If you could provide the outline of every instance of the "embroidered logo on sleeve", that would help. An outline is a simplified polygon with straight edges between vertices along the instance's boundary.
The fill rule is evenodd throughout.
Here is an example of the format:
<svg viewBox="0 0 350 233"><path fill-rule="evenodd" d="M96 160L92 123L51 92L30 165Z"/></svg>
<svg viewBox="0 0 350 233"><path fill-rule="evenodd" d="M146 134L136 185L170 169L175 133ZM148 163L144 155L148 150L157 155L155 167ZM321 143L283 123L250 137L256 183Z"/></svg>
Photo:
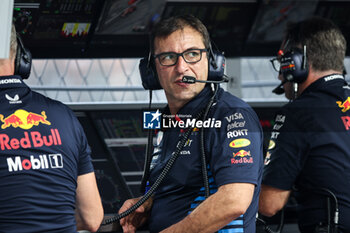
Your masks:
<svg viewBox="0 0 350 233"><path fill-rule="evenodd" d="M349 110L350 108L350 97L348 97L344 102L338 101L335 102L338 104L339 108L342 108L342 112L345 112Z"/></svg>
<svg viewBox="0 0 350 233"><path fill-rule="evenodd" d="M230 147L234 148L238 148L245 147L251 144L250 140L249 140L245 138L238 138L240 139L236 139L232 141L229 145Z"/></svg>
<svg viewBox="0 0 350 233"><path fill-rule="evenodd" d="M231 158L231 164L238 164L253 163L253 157L252 159L250 151L242 150L237 151L239 152L233 153L233 158Z"/></svg>

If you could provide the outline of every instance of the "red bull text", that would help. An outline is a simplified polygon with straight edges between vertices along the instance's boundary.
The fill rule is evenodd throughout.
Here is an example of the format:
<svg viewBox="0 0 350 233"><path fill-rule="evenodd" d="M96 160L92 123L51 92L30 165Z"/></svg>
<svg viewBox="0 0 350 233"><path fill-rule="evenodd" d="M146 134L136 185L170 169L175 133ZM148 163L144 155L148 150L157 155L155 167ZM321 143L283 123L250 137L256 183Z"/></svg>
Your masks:
<svg viewBox="0 0 350 233"><path fill-rule="evenodd" d="M58 129L52 129L50 130L51 134L49 135L42 135L40 132L36 131L28 132L24 132L24 136L21 138L11 138L6 134L0 134L0 148L2 151L7 150L14 150L22 148L26 149L27 148L38 148L44 146L62 145L61 138Z"/></svg>
<svg viewBox="0 0 350 233"><path fill-rule="evenodd" d="M344 124L346 130L349 130L350 128L350 116L342 116L341 118Z"/></svg>

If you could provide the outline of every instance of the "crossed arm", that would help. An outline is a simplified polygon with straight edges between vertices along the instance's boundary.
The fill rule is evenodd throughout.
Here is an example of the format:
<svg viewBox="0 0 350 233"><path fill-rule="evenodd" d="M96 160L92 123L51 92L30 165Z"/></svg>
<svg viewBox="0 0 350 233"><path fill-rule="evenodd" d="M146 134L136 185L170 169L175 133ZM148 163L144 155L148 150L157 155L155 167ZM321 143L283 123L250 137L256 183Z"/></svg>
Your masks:
<svg viewBox="0 0 350 233"><path fill-rule="evenodd" d="M201 233L210 232L214 232L222 228L230 222L246 212L252 200L255 186L249 183L231 183L219 187L218 191L203 202L189 215L179 222L162 231L162 233L191 232ZM124 232L130 233L135 232L137 227L141 226L146 220L152 204L151 201L137 209L137 213L134 213L120 221L123 228ZM133 199L125 202L120 212L125 211L130 204L137 201Z"/></svg>

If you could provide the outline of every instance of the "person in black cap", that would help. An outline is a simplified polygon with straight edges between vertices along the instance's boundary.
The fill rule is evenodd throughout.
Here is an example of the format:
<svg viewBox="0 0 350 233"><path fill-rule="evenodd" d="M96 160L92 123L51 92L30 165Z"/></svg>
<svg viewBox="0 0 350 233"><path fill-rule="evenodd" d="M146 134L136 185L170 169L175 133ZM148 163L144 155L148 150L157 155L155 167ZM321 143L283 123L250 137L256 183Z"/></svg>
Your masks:
<svg viewBox="0 0 350 233"><path fill-rule="evenodd" d="M0 213L0 231L9 233L14 232L76 232L82 230L97 231L103 218L103 209L96 182L90 155L91 151L88 145L83 129L71 110L63 104L33 91L24 83L22 78L28 78L30 72L31 58L29 51L24 48L22 43L16 34L14 25L12 27L10 53L9 59L0 59Z"/></svg>
<svg viewBox="0 0 350 233"><path fill-rule="evenodd" d="M120 220L124 232L133 232L148 220L149 232L255 232L255 216L257 212L258 196L260 188L263 161L262 150L262 130L258 119L255 113L246 103L221 89L217 83L213 84L210 72L213 59L207 28L195 17L188 15L173 17L161 20L154 28L151 38L151 54L150 62L154 73L165 93L168 103L163 112L163 127L158 133L150 167L149 186L153 187L159 181L156 181L174 155L178 155L171 168L150 199L133 213ZM125 201L119 212L123 212L135 203L139 198ZM203 129L205 134L202 153L200 136ZM209 109L207 116L203 113L205 109ZM195 127L187 127L192 121ZM196 83L188 83L189 79Z"/></svg>
<svg viewBox="0 0 350 233"><path fill-rule="evenodd" d="M346 49L346 40L338 27L329 20L318 17L313 17L297 23L290 23L287 28L285 37L277 58L273 59L274 68L279 72L279 78L283 84L286 97L292 100L277 113L269 145L269 149L265 159L265 165L259 204L259 212L267 216L272 216L284 207L288 200L292 190L297 190L294 195L298 202L298 221L301 232L326 232L325 228L338 229L338 232L350 232L350 169L350 88L344 78L344 60ZM328 207L327 202L331 203Z"/></svg>

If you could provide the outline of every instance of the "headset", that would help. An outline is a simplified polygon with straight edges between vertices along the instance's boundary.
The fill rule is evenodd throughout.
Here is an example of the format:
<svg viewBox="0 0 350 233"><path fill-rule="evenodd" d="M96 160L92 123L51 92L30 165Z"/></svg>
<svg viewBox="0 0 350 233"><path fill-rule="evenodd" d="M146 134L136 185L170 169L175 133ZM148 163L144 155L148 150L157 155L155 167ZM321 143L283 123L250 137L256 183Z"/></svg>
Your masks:
<svg viewBox="0 0 350 233"><path fill-rule="evenodd" d="M31 70L32 60L32 56L29 50L28 50L24 47L23 43L19 34L17 33L16 38L17 36L17 48L15 62L15 75L18 75L22 77L22 79L26 79L29 78Z"/></svg>
<svg viewBox="0 0 350 233"><path fill-rule="evenodd" d="M309 70L307 62L306 53L306 45L304 45L302 50L299 48L293 48L281 56L281 67L280 69L283 76L286 81L297 83L301 83L305 81L306 80L309 73Z"/></svg>
<svg viewBox="0 0 350 233"><path fill-rule="evenodd" d="M291 82L299 84L304 82L307 78L309 73L309 68L306 55L306 45L304 45L302 49L294 47L284 54L282 50L279 51L279 54L282 54L280 60L281 61L280 72L284 79L272 92L279 95L284 93L284 89L281 87L287 82ZM344 78L347 73L344 65L343 73Z"/></svg>
<svg viewBox="0 0 350 233"><path fill-rule="evenodd" d="M142 84L145 90L157 90L162 89L161 85L160 85L153 58L151 52L150 52L148 56L143 58L140 60L139 69L142 81ZM224 77L225 61L224 53L219 51L214 51L210 44L209 49L209 64L208 81L201 81L207 83L228 82Z"/></svg>
<svg viewBox="0 0 350 233"><path fill-rule="evenodd" d="M283 85L287 82L291 82L299 84L304 82L307 78L309 73L309 68L306 55L306 45L304 45L302 49L294 47L285 53L280 49L279 54L281 54L280 61L281 62L280 71L284 79L272 92L279 95L284 93Z"/></svg>

